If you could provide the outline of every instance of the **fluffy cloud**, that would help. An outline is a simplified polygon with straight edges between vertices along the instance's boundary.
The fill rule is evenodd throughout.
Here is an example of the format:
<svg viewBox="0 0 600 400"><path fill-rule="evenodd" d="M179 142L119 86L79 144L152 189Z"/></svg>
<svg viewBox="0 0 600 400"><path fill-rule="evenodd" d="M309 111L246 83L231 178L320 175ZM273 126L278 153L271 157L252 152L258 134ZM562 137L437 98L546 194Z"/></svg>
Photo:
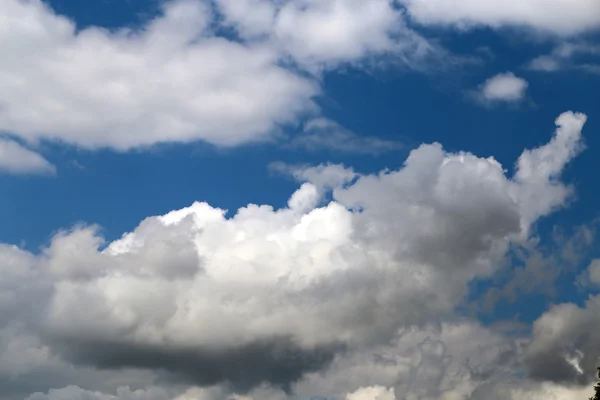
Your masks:
<svg viewBox="0 0 600 400"><path fill-rule="evenodd" d="M59 233L38 256L6 245L1 254L0 295L5 326L39 338L42 350L76 365L107 370L130 368L155 371L171 381L208 386L223 384L242 394L265 383L288 392L306 376L334 367L342 355L389 344L401 329L425 325L452 315L455 307L462 302L472 278L490 276L500 265L508 248L527 238L533 223L565 203L572 191L559 180L562 169L578 152L585 116L568 112L557 118L558 129L549 144L522 153L513 178L507 177L501 165L492 158L481 158L469 153L446 153L439 144L423 145L412 151L401 169L361 176L344 167L331 165L305 169L288 168L303 184L290 198L289 207L276 210L270 206L248 205L227 218L225 211L202 203L161 216L147 218L132 232L111 243L105 243L95 227L79 227ZM444 359L447 348L458 346L421 339L419 348L424 360ZM444 383L443 371L432 374L431 365L420 361L423 381ZM420 387L412 377L407 388L394 380L395 390L438 392ZM31 367L24 367L20 376L26 376ZM323 203L328 192L333 201ZM364 387L382 384L365 382Z"/></svg>
<svg viewBox="0 0 600 400"><path fill-rule="evenodd" d="M319 113L313 99L321 90L316 73L326 67L333 68L343 63L358 62L371 56L392 52L405 59L412 59L428 52L428 43L402 25L402 13L385 0L366 2L351 0L270 2L265 0L227 1L178 0L165 2L162 14L136 30L124 28L113 32L93 26L78 31L74 22L56 14L42 1L0 0L1 33L0 51L11 56L0 60L0 129L30 141L42 139L55 140L89 148L109 147L121 150L163 142L185 142L201 140L218 145L229 146L271 138L282 126L299 123L305 116ZM243 36L240 41L218 35L219 21L232 25Z"/></svg>
<svg viewBox="0 0 600 400"><path fill-rule="evenodd" d="M215 144L230 145L264 138L280 124L293 122L302 114L315 107L310 99L320 91L316 83L277 66L278 53L262 45L245 45L214 36L209 27L213 13L202 1L186 0L167 3L163 15L138 31L122 30L111 32L94 27L76 31L74 23L53 13L42 1L1 0L0 7L3 20L0 48L4 53L14 55L0 61L0 129L14 133L28 140L54 139L87 147L107 146L120 149L171 141L183 142L201 139Z"/></svg>
<svg viewBox="0 0 600 400"><path fill-rule="evenodd" d="M515 1L493 0L482 1L476 0L462 0L450 2L443 0L402 0L412 17L422 24L434 24L451 25L466 28L481 26L487 26L495 28L506 26L534 28L545 32L563 35L571 35L600 28L600 3L595 0L575 0L567 3L561 0L533 0Z"/></svg>
<svg viewBox="0 0 600 400"><path fill-rule="evenodd" d="M488 79L481 85L477 94L477 98L481 101L488 104L501 102L510 103L519 102L525 98L528 85L527 81L514 75L512 72L507 72L496 75Z"/></svg>
<svg viewBox="0 0 600 400"><path fill-rule="evenodd" d="M281 1L259 0L218 0L219 7L226 19L244 38L266 37L271 44L286 53L303 66L311 70L329 68L344 62L353 62L371 55L393 53L407 59L426 55L433 50L432 46L425 40L407 27L404 21L402 10L395 6L392 0L375 0L367 2L356 0L295 0Z"/></svg>
<svg viewBox="0 0 600 400"><path fill-rule="evenodd" d="M17 174L53 174L57 171L55 167L41 155L26 148L14 141L0 138L0 171Z"/></svg>

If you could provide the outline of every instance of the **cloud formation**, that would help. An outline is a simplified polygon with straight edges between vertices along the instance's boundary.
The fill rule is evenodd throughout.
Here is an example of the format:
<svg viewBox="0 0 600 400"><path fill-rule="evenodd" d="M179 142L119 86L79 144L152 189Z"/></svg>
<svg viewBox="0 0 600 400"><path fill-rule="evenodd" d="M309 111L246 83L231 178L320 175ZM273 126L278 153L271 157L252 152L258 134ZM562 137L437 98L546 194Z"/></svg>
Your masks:
<svg viewBox="0 0 600 400"><path fill-rule="evenodd" d="M324 371L335 371L343 360L381 347L384 358L389 346L412 329L450 318L467 293L470 280L495 274L509 249L527 239L534 222L565 204L572 190L559 180L562 169L578 154L585 115L566 112L557 118L557 131L549 143L521 154L512 178L494 158L481 158L469 153L448 153L438 144L423 145L411 152L401 169L365 175L336 165L286 169L303 183L284 209L249 204L228 218L225 211L202 203L143 221L134 231L106 244L94 226L79 226L57 234L39 256L5 244L0 255L0 298L4 299L0 329L8 335L7 349L21 338L31 337L34 349L10 363L23 365L20 376L56 358L77 366L105 371L127 368L150 371L172 382L208 387L221 385L244 395L267 385L273 393L302 392L301 383ZM384 383L399 393L442 393L447 378L444 369L448 347L455 353L460 345L425 338L419 328L410 347L421 354L405 378ZM455 391L473 390L457 381ZM477 373L486 377L485 367Z"/></svg>
<svg viewBox="0 0 600 400"><path fill-rule="evenodd" d="M11 55L0 62L0 129L32 142L41 139L54 140L88 148L107 147L122 150L165 142L188 142L200 140L216 145L227 146L272 139L282 127L299 123L307 116L318 115L319 109L312 99L321 93L320 70L391 52L405 60L417 58L429 51L427 42L403 25L402 13L386 0L375 0L368 3L354 0L319 1L297 0L280 3L263 0L226 1L176 0L164 3L161 14L138 29L125 28L112 31L96 27L77 30L74 22L55 13L42 1L0 0L0 15L3 19L0 51ZM230 26L241 34L240 40L218 35L218 31Z"/></svg>
<svg viewBox="0 0 600 400"><path fill-rule="evenodd" d="M246 39L264 38L275 47L286 53L302 66L311 70L326 69L347 62L355 62L369 56L381 54L394 54L406 59L427 54L433 48L428 42L406 26L402 10L389 0L375 0L367 2L355 0L295 0L281 1L259 0L217 0L219 9L229 23Z"/></svg>
<svg viewBox="0 0 600 400"><path fill-rule="evenodd" d="M163 142L186 142L200 139L214 144L231 145L266 138L279 124L292 123L302 114L314 108L311 98L319 92L318 84L278 66L279 55L265 45L237 43L211 34L212 12L205 2L190 0L168 2L164 7L164 14L137 31L124 29L113 32L94 27L76 31L74 22L55 14L42 1L1 0L0 8L4 22L0 50L15 57L4 58L0 64L0 129L16 134L27 140L52 139L90 148L105 147L123 149Z"/></svg>
<svg viewBox="0 0 600 400"><path fill-rule="evenodd" d="M506 72L495 75L484 82L480 87L476 95L479 100L485 104L504 103L516 103L521 101L525 98L527 89L529 85L527 81L514 75L512 72Z"/></svg>

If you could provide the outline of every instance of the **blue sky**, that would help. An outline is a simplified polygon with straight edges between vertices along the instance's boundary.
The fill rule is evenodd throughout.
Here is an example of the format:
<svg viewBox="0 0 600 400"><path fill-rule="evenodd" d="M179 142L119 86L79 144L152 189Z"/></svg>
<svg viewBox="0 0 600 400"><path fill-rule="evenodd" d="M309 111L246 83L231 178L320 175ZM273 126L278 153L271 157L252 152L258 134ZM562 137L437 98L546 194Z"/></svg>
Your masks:
<svg viewBox="0 0 600 400"><path fill-rule="evenodd" d="M587 332L598 323L600 269L593 264L600 251L595 234L600 196L597 184L600 118L600 3L594 0L551 1L547 8L535 0L522 9L494 0L486 6L462 0L451 10L441 0L322 0L204 0L144 1L0 0L0 17L6 17L6 38L0 44L7 57L0 65L0 253L0 317L0 359L14 362L5 372L0 366L0 397L11 399L226 399L305 399L321 397L344 400L585 398L600 358L600 340ZM302 355L307 364L291 368L285 356L269 356L274 347ZM254 375L238 371L250 365L257 365ZM357 291L357 305L342 294ZM319 329L323 321L332 321L329 333ZM229 211L221 221L212 207ZM267 205L280 212L253 207L248 204ZM375 354L395 362L372 361Z"/></svg>

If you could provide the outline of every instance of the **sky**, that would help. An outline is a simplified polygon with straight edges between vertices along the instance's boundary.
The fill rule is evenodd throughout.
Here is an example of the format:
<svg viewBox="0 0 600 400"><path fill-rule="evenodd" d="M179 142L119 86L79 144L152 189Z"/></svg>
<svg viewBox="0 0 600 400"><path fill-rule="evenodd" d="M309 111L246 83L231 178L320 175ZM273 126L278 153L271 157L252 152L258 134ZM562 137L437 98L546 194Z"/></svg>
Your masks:
<svg viewBox="0 0 600 400"><path fill-rule="evenodd" d="M600 191L596 182L600 161L600 0L455 0L0 0L0 263L0 399L13 400L585 400L592 395L600 353L600 245L598 234Z"/></svg>

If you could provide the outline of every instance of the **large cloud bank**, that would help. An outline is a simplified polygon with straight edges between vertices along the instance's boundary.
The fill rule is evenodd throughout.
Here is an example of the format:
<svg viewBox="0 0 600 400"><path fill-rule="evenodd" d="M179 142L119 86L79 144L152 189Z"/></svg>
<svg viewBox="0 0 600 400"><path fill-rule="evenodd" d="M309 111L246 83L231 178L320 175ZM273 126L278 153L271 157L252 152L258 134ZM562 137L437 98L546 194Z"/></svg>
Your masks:
<svg viewBox="0 0 600 400"><path fill-rule="evenodd" d="M548 144L522 153L511 178L494 158L481 158L469 153L446 153L440 144L423 145L411 152L401 169L366 176L339 165L311 167L278 166L302 182L284 209L249 204L229 217L225 211L202 203L142 221L134 231L106 244L95 226L78 226L58 234L38 256L9 245L0 246L0 366L0 381L14 393L43 386L44 379L55 383L30 399L78 398L107 399L227 398L232 392L256 398L327 395L347 399L440 398L481 398L484 384L511 398L537 398L514 395L515 387L504 388L506 372L519 365L536 377L558 382L587 383L593 375L593 360L599 356L594 338L580 334L598 319L593 299L586 309L572 311L568 305L552 309L536 323L531 343L454 316L455 308L462 303L473 278L492 276L502 265L508 249L526 242L536 221L566 204L573 189L559 180L563 168L580 152L585 115L567 112L556 118L557 130ZM134 374L130 381L147 382L143 392L122 388L116 397L97 391L120 385L115 377L90 384L89 390L55 382L93 382L92 375L113 374L119 371ZM545 373L540 368L540 348L551 348L553 360L561 360L562 375ZM199 394L185 395L147 386L169 381L174 388L195 385ZM550 322L567 318L577 320L558 332L543 328ZM580 366L569 362L573 356L582 353ZM517 390L542 390L537 385Z"/></svg>

